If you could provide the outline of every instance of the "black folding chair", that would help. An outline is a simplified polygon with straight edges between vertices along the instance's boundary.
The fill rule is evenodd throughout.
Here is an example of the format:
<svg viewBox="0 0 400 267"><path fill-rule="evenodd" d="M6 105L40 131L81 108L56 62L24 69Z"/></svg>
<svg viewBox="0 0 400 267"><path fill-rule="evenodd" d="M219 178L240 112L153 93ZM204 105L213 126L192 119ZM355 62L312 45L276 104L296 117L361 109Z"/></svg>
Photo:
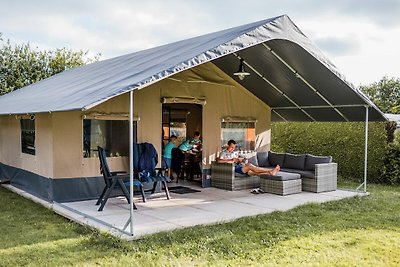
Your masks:
<svg viewBox="0 0 400 267"><path fill-rule="evenodd" d="M129 179L129 174L123 171L111 172L108 165L106 158L106 152L103 148L99 147L98 148L100 164L100 170L103 176L105 182L105 186L96 204L96 205L100 205L98 211L102 211L109 197L113 190L117 189L121 189L129 204L130 202L130 195L127 189L130 185L130 182L126 180ZM142 198L145 203L145 199L144 190L142 184L138 179L134 179L133 186L139 187L142 197ZM133 203L135 209L137 209L135 204Z"/></svg>

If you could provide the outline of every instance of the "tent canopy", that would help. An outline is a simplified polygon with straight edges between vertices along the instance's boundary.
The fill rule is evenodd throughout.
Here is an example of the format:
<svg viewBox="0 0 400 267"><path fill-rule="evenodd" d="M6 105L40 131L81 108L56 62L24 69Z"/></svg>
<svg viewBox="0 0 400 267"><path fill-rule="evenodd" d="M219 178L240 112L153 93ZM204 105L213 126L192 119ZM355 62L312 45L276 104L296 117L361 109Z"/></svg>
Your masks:
<svg viewBox="0 0 400 267"><path fill-rule="evenodd" d="M66 71L0 97L0 114L27 114L89 109L114 97L132 90L137 90L175 74L210 61L271 107L273 112L273 120L302 121L365 121L365 107L369 107L369 119L375 121L386 120L383 114L373 103L342 76L335 67L321 52L297 27L287 15L277 17L153 48L90 64ZM243 59L246 69L251 75L240 81L233 73L237 70L240 60Z"/></svg>

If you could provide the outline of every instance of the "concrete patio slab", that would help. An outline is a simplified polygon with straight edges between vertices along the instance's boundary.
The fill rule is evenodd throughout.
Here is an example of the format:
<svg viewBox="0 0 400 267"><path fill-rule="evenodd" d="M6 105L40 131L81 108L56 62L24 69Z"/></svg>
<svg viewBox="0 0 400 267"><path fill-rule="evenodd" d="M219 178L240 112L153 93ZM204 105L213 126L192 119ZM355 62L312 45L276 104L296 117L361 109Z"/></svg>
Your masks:
<svg viewBox="0 0 400 267"><path fill-rule="evenodd" d="M221 201L199 205L193 206L201 210L204 210L227 216L227 218L232 218L237 214L237 218L245 216L250 216L259 214L265 212L265 207L262 207L243 202L239 205L235 201L225 200L219 200ZM272 208L270 211L273 212Z"/></svg>
<svg viewBox="0 0 400 267"><path fill-rule="evenodd" d="M4 186L53 210L57 213L81 224L85 224L128 240L136 239L145 235L187 227L228 222L242 217L270 213L274 211L286 211L298 206L310 203L321 203L350 197L367 195L367 193L361 193L352 191L338 190L330 192L318 193L304 192L297 194L282 196L265 193L261 194L251 194L250 190L228 191L215 188L201 188L196 184L185 182L177 184L170 184L170 186L184 186L202 191L184 194L171 193L171 199L167 200L164 193L159 193L149 196L144 204L140 197L135 195L133 199L137 207L133 214L133 236L130 232L130 227L123 229L130 217L130 206L124 197L117 197L109 199L102 212L97 211L99 206L95 206L96 200L62 203L48 203L10 185Z"/></svg>
<svg viewBox="0 0 400 267"><path fill-rule="evenodd" d="M252 195L245 197L236 198L234 201L248 204L269 209L273 211L277 210L280 211L285 211L291 209L296 206L303 204L304 203L298 203L298 201L289 199L287 196L282 196L265 193L266 194Z"/></svg>

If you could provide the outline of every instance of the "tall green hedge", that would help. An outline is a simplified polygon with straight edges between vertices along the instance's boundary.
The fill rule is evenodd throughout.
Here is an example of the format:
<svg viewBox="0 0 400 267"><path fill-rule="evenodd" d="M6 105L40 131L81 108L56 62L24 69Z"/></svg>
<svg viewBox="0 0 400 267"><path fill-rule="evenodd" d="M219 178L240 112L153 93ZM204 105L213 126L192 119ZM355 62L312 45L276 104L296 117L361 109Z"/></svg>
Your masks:
<svg viewBox="0 0 400 267"><path fill-rule="evenodd" d="M343 178L355 181L362 181L364 173L365 123L355 122L335 123L329 122L314 122L310 123L299 122L272 123L272 145L271 150L280 152L301 153L308 153L316 155L331 155L334 162L338 163L338 173ZM381 177L384 160L387 149L387 136L385 128L386 122L370 122L368 130L369 131L368 146L368 181L377 183L384 182Z"/></svg>
<svg viewBox="0 0 400 267"><path fill-rule="evenodd" d="M400 144L397 142L391 143L388 147L386 154L384 158L384 165L382 171L381 177L383 181L384 182L388 184L400 184Z"/></svg>

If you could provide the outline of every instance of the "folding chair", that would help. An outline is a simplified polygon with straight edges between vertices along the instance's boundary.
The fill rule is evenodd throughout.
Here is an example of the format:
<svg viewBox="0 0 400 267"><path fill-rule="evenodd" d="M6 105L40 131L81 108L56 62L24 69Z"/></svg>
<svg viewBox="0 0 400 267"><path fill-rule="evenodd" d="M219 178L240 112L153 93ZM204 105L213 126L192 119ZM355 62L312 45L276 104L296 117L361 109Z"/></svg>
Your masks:
<svg viewBox="0 0 400 267"><path fill-rule="evenodd" d="M110 195L114 189L121 189L129 204L130 202L130 195L127 189L130 185L130 181L123 181L130 178L128 173L121 171L111 172L108 165L106 158L106 152L103 148L99 147L98 148L100 164L100 170L103 176L105 182L105 186L96 204L96 205L100 205L98 211L102 211ZM142 197L142 198L145 203L145 197L144 190L142 184L139 180L135 179L133 181L133 186L139 187ZM137 209L134 203L134 209Z"/></svg>

